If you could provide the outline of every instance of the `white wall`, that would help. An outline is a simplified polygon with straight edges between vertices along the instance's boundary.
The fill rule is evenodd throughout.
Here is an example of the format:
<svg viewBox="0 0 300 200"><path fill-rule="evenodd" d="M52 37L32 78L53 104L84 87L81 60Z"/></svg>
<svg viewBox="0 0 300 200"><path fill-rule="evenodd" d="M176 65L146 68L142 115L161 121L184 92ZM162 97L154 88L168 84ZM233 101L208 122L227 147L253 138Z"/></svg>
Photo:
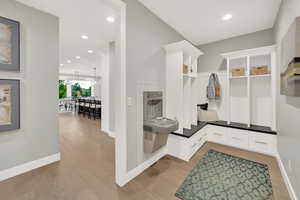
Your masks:
<svg viewBox="0 0 300 200"><path fill-rule="evenodd" d="M58 18L23 5L11 0L1 0L0 5L0 16L6 17L21 22L21 72L0 72L0 78L17 77L21 79L21 129L15 131L0 133L0 170L6 169L31 161L54 154L59 153L58 108L58 77L59 55L59 23Z"/></svg>
<svg viewBox="0 0 300 200"><path fill-rule="evenodd" d="M110 108L109 94L110 96L109 90L110 82L110 74L109 55L108 50L107 51L107 52L103 54L102 65L102 70L101 75L102 73L101 82L101 103L102 107L101 116L101 130L107 133L109 133L109 128L110 112L109 108ZM108 48L108 46L107 44L107 50Z"/></svg>
<svg viewBox="0 0 300 200"><path fill-rule="evenodd" d="M67 88L67 93L66 91L67 95L66 93L67 97L72 97L72 85L69 83L67 83L66 88L67 86L66 90Z"/></svg>
<svg viewBox="0 0 300 200"><path fill-rule="evenodd" d="M300 97L291 97L280 95L280 85L278 81L278 90L277 105L278 111L277 115L278 141L278 147L281 158L286 169L291 182L299 199L300 197L300 158L299 154L300 140L300 135L299 131L300 129ZM282 40L296 17L300 16L300 0L283 0L277 20L275 28L275 35L277 44L280 46ZM279 81L279 73L287 66L281 66L281 64L278 67L278 79ZM281 52L279 47L278 50L278 63L281 63ZM300 57L300 55L296 56Z"/></svg>
<svg viewBox="0 0 300 200"><path fill-rule="evenodd" d="M97 80L95 85L93 87L94 92L94 96L101 100L101 79Z"/></svg>
<svg viewBox="0 0 300 200"><path fill-rule="evenodd" d="M109 114L110 112L109 119L109 128L110 132L115 132L115 116L116 112L115 105L115 98L117 97L115 85L116 71L117 63L116 50L116 46L115 42L110 42L109 45L109 87L109 102L110 100L109 109Z"/></svg>
<svg viewBox="0 0 300 200"><path fill-rule="evenodd" d="M119 96L116 94L117 88L117 77L119 72L117 71L119 66L117 65L118 61L117 53L116 48L116 42L112 41L107 44L107 50L103 55L102 62L101 93L102 113L101 126L102 130L108 134L113 137L115 136L116 110L116 100Z"/></svg>
<svg viewBox="0 0 300 200"><path fill-rule="evenodd" d="M200 91L199 93L198 104L202 104L208 102L209 104L209 109L217 111L220 120L222 120L226 121L227 119L227 102L226 98L227 94L227 79L226 72L213 72L218 75L220 84L221 86L221 99L217 101L209 101L206 97L206 88L208 84L209 77L211 73L202 72L204 73L198 73L197 83L198 91Z"/></svg>

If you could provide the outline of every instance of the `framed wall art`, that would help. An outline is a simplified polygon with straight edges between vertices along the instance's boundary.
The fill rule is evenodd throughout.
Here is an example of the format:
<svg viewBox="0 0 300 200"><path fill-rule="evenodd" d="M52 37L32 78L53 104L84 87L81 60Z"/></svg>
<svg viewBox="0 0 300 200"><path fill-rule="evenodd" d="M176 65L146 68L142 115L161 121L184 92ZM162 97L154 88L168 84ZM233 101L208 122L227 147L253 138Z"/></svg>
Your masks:
<svg viewBox="0 0 300 200"><path fill-rule="evenodd" d="M20 23L16 21L2 17L0 17L0 70L16 71L20 71Z"/></svg>
<svg viewBox="0 0 300 200"><path fill-rule="evenodd" d="M12 80L0 79L0 132L7 131L15 130L20 128L20 81L18 80Z"/></svg>
<svg viewBox="0 0 300 200"><path fill-rule="evenodd" d="M299 97L300 95L300 17L299 17L295 19L295 20L284 37L281 44L281 86L280 91L282 95L291 96L295 96Z"/></svg>

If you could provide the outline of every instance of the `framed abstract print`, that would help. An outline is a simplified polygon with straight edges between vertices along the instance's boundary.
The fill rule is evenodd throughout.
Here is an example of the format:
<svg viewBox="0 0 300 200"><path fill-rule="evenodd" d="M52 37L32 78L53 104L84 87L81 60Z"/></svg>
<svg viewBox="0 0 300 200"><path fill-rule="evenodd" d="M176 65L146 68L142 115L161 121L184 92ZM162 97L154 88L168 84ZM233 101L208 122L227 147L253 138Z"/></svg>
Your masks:
<svg viewBox="0 0 300 200"><path fill-rule="evenodd" d="M0 70L16 71L20 71L20 26L19 22L11 20L6 18L0 17Z"/></svg>
<svg viewBox="0 0 300 200"><path fill-rule="evenodd" d="M300 97L300 17L297 17L293 23L284 37L281 43L281 85L280 92L282 95Z"/></svg>
<svg viewBox="0 0 300 200"><path fill-rule="evenodd" d="M18 80L12 80L0 79L0 130L1 132L15 130L20 128L20 81Z"/></svg>

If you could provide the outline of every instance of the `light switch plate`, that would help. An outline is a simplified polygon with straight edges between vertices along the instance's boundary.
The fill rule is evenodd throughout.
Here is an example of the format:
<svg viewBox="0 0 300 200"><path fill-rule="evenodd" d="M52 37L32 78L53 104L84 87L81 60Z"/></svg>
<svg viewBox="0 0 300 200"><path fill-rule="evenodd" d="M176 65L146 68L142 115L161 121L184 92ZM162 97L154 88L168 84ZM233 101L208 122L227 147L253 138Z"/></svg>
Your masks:
<svg viewBox="0 0 300 200"><path fill-rule="evenodd" d="M127 105L129 106L133 106L134 105L133 98L132 97L128 97L127 100Z"/></svg>

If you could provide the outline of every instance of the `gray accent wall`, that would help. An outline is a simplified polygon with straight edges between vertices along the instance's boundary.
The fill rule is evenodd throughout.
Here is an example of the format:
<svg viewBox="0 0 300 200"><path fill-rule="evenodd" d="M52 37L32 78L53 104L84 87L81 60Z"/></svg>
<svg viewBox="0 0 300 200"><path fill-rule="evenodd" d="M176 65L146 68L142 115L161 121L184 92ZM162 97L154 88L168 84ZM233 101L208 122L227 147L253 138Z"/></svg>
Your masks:
<svg viewBox="0 0 300 200"><path fill-rule="evenodd" d="M54 154L59 153L58 108L58 77L59 55L59 21L57 17L44 13L11 0L1 0L0 7L0 16L12 19L20 22L21 36L21 72L0 72L0 78L16 78L20 79L21 128L19 130L7 132L0 132L0 170L7 169Z"/></svg>
<svg viewBox="0 0 300 200"><path fill-rule="evenodd" d="M257 48L259 47L272 45L276 42L274 41L273 28L265 30L240 36L227 39L207 44L199 45L198 48L205 53L199 59L198 72L208 72L221 71L226 70L226 63L220 54L224 53L241 50L246 49Z"/></svg>
<svg viewBox="0 0 300 200"><path fill-rule="evenodd" d="M290 28L296 17L300 16L300 0L283 0L277 19L275 27L275 34L276 42L278 45L278 63L280 63L278 67L278 76L277 109L277 118L278 140L278 148L280 157L287 172L289 178L298 198L300 198L300 158L299 154L300 150L300 97L292 97L288 96L280 95L280 87L279 76L280 72L284 70L285 66L281 63L286 63L286 60L281 51L281 45L283 40L288 41L292 40L292 34L287 34ZM300 55L295 55L299 57Z"/></svg>
<svg viewBox="0 0 300 200"><path fill-rule="evenodd" d="M143 136L143 133L137 131L137 93L139 84L153 83L163 90L165 83L165 53L162 47L166 44L183 40L184 38L174 30L146 8L142 4L136 0L123 0L127 5L126 31L127 42L126 40L127 50L127 96L132 98L132 106L127 106L127 152L128 158L127 163L127 169L130 170L141 164L138 160L138 154L143 153L138 150L138 142L142 140ZM148 159L152 155L148 155L143 158Z"/></svg>

